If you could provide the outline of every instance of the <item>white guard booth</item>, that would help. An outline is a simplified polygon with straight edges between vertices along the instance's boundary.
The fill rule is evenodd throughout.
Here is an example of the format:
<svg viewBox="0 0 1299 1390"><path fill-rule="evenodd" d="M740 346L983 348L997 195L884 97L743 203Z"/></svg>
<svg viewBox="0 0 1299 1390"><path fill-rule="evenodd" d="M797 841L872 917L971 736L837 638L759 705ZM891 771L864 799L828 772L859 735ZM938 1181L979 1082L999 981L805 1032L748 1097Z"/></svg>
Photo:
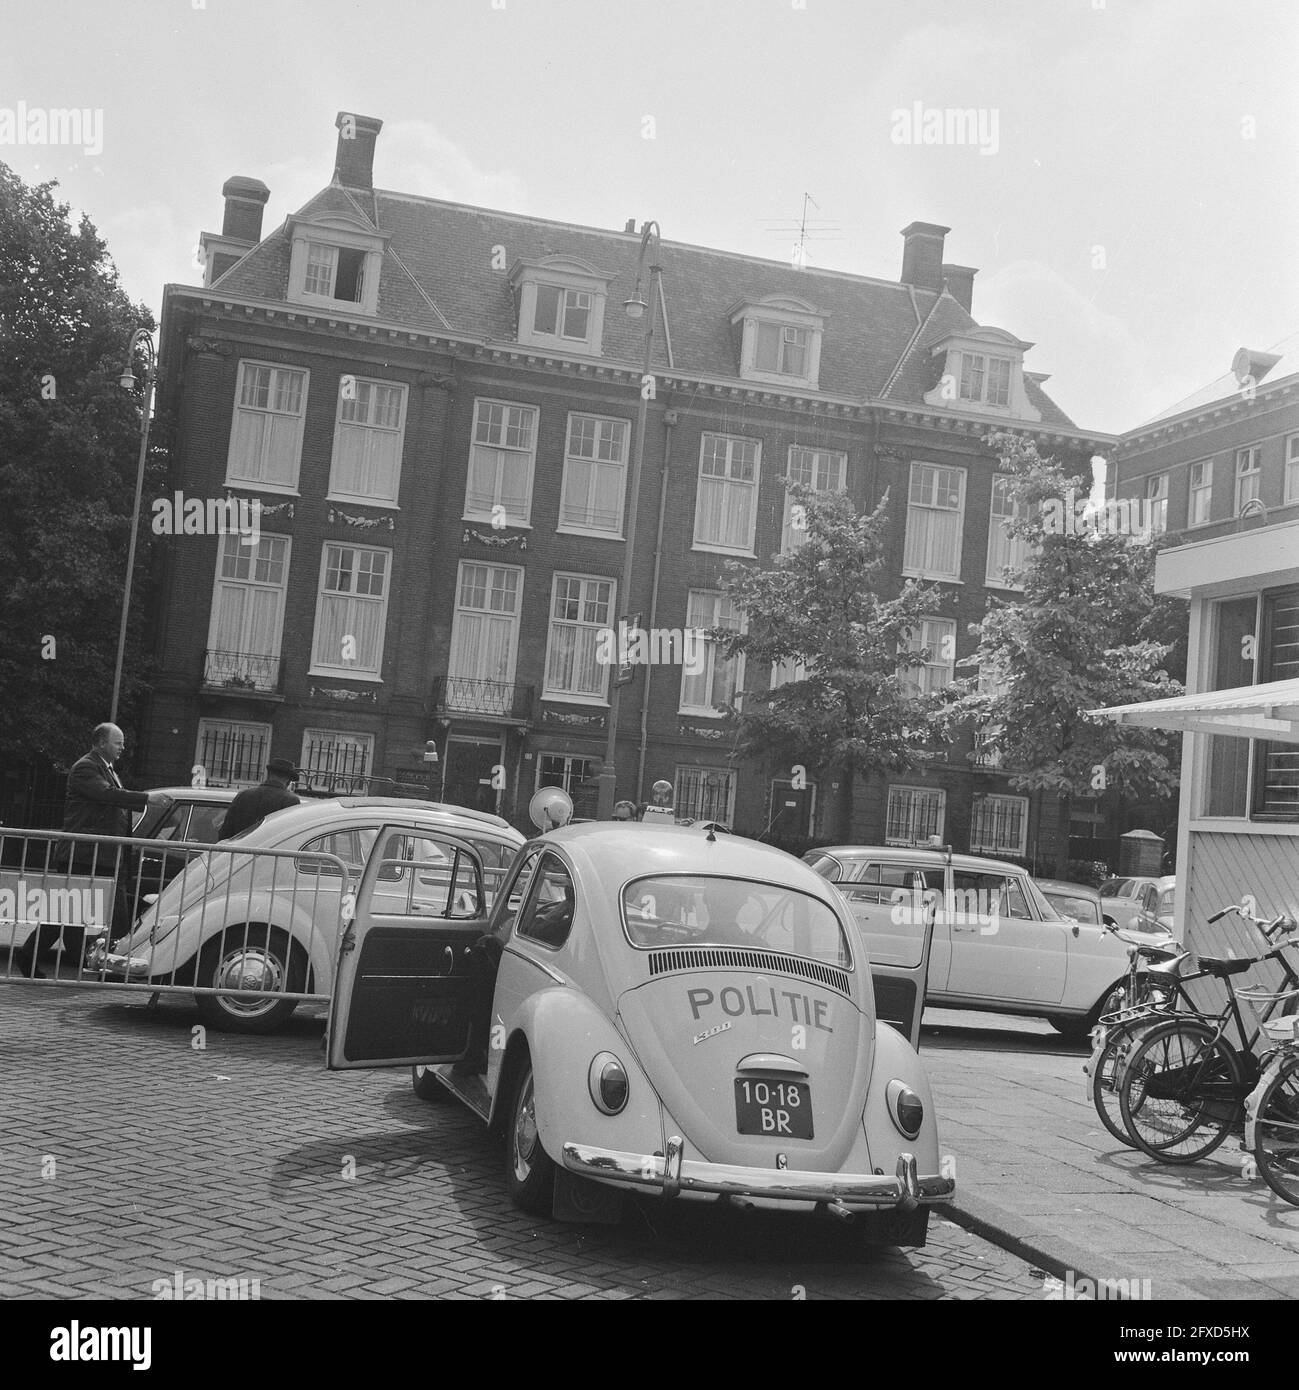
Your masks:
<svg viewBox="0 0 1299 1390"><path fill-rule="evenodd" d="M1257 954L1260 939L1232 916L1211 927L1205 919L1219 908L1252 895L1259 916L1272 917L1283 912L1299 917L1299 521L1233 533L1169 548L1157 556L1155 589L1190 599L1187 692L1183 697L1093 711L1118 722L1184 731L1177 856L1176 933L1190 948L1209 954ZM1280 974L1269 968L1246 977L1259 983L1277 984Z"/></svg>

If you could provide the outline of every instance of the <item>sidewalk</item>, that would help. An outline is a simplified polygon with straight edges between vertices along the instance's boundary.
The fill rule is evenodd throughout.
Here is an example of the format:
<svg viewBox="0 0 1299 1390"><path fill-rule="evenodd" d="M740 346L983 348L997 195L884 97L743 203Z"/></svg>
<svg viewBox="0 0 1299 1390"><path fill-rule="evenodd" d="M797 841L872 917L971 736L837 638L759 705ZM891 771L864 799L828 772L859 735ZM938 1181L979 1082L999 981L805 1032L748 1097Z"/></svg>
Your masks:
<svg viewBox="0 0 1299 1390"><path fill-rule="evenodd" d="M1072 1052L1043 1025L1024 1021L1006 1025L1035 1034L1026 1044L1041 1051L996 1050L974 1030L996 1028L997 1018L944 1011L925 1020L963 1023L922 1039L922 1053L934 1092L942 1153L954 1156L958 1195L950 1209L953 1220L1060 1278L1149 1280L1154 1299L1274 1300L1299 1298L1299 1209L1276 1197L1261 1178L1245 1179L1239 1140L1231 1136L1208 1159L1186 1166L1160 1165L1134 1149L1124 1148L1104 1129L1084 1091L1084 1050Z"/></svg>

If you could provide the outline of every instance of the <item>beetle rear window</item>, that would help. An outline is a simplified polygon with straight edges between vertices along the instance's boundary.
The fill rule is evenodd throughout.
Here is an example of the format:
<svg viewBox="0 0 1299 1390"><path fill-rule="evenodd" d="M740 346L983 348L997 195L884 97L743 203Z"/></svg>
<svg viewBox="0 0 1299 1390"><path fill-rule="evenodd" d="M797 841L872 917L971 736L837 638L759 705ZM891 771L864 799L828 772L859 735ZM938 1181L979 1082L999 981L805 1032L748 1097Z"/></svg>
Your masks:
<svg viewBox="0 0 1299 1390"><path fill-rule="evenodd" d="M803 892L780 885L722 877L674 875L643 878L626 885L622 895L622 912L627 936L634 946L647 949L690 945L736 946L783 952L850 969L852 960L845 935L834 912L825 904Z"/></svg>

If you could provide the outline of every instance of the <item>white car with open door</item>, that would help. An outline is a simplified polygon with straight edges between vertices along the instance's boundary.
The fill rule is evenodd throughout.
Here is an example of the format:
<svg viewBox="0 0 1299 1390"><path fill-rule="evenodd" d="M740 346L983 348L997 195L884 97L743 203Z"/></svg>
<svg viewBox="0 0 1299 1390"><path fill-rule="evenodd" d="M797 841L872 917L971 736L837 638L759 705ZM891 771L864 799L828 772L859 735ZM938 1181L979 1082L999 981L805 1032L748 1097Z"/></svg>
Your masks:
<svg viewBox="0 0 1299 1390"><path fill-rule="evenodd" d="M507 1190L521 1209L575 1220L616 1221L626 1193L835 1215L858 1224L868 1241L923 1246L930 1204L951 1198L955 1183L942 1166L930 1088L905 1019L902 1029L877 1021L870 966L843 900L825 880L780 850L735 836L700 834L696 829L593 822L551 830L520 849L487 921L459 918L446 885L394 910L382 891L384 874L399 862L378 851L366 867L339 958L328 1036L328 1064L334 1069L410 1065L418 1093L430 1100L457 1098L505 1137ZM470 850L448 838L443 854L463 857ZM923 975L911 996L923 998Z"/></svg>
<svg viewBox="0 0 1299 1390"><path fill-rule="evenodd" d="M808 851L803 860L836 886L847 903L872 962L914 958L918 925L926 915L932 922L932 951L927 977L926 1001L933 1006L1043 1017L1070 1040L1084 1041L1128 964L1126 947L1101 925L1064 918L1048 904L1026 870L1009 862L933 849L901 847L839 846Z"/></svg>

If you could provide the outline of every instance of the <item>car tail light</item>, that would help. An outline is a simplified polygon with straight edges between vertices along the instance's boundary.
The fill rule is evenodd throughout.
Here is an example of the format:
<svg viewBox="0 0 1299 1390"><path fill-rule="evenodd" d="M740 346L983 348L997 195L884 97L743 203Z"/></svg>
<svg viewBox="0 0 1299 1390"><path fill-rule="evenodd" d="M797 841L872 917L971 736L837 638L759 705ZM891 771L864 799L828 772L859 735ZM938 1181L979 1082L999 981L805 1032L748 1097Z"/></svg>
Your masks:
<svg viewBox="0 0 1299 1390"><path fill-rule="evenodd" d="M913 1140L918 1136L924 1120L924 1106L919 1096L902 1081L895 1079L889 1083L887 1090L888 1110L896 1128L909 1140Z"/></svg>
<svg viewBox="0 0 1299 1390"><path fill-rule="evenodd" d="M593 1058L588 1075L589 1090L593 1101L597 1108L607 1115L617 1115L626 1105L629 1093L629 1079L623 1063L613 1053L603 1052Z"/></svg>

